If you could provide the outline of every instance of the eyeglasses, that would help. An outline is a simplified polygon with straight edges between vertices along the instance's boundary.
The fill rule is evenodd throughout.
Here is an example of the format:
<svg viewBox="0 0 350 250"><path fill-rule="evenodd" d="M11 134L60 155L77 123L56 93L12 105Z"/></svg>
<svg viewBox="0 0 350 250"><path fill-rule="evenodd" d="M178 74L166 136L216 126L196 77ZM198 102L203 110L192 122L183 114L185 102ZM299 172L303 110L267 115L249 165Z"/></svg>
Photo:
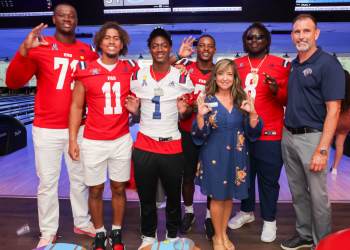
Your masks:
<svg viewBox="0 0 350 250"><path fill-rule="evenodd" d="M265 35L248 35L246 38L246 40L251 41L254 39L256 40L260 40L260 41L264 39L265 39Z"/></svg>

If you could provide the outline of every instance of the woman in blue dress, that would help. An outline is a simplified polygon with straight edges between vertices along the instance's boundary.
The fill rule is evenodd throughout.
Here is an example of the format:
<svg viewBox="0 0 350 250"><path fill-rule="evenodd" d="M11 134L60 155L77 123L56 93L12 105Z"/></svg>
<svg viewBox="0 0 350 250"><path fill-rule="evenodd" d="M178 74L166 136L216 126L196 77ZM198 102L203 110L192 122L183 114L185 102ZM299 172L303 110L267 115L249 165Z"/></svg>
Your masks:
<svg viewBox="0 0 350 250"><path fill-rule="evenodd" d="M195 144L201 145L200 158L198 170L198 180L203 194L212 197L210 211L215 231L213 239L213 246L214 250L231 250L235 249L233 244L229 239L226 232L228 223L232 210L232 198L239 199L244 199L248 197L249 178L248 177L249 171L248 152L246 140L256 140L260 135L262 127L262 122L255 111L253 99L246 95L242 87L235 64L232 60L222 59L216 65L212 77L208 83L206 97L199 97L197 118L193 125L192 134Z"/></svg>

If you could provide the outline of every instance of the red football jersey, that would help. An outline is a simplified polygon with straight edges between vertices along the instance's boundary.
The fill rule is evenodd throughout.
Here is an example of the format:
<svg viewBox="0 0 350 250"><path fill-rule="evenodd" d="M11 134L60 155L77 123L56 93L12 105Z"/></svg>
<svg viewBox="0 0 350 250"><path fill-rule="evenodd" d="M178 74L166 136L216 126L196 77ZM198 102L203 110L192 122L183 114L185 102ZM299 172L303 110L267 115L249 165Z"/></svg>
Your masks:
<svg viewBox="0 0 350 250"><path fill-rule="evenodd" d="M207 71L205 75L198 67L197 63L189 60L187 59L183 59L178 63L186 66L186 69L194 86L194 94L205 93L205 87L211 76L211 71ZM182 130L187 132L191 132L193 120L194 120L196 115L197 114L193 113L190 118L184 120L180 120L179 126Z"/></svg>
<svg viewBox="0 0 350 250"><path fill-rule="evenodd" d="M113 71L109 71L96 60L89 63L83 64L77 70L75 79L81 81L85 88L85 97L88 110L86 122L85 121L84 137L89 139L98 140L114 140L124 135L129 132L129 128L128 119L129 113L124 105L126 97L130 94L130 83L131 75L138 70L138 66L135 61L127 60L119 60Z"/></svg>
<svg viewBox="0 0 350 250"><path fill-rule="evenodd" d="M35 99L35 110L34 125L38 127L57 129L68 128L68 121L73 83L73 74L79 62L93 60L99 56L92 50L90 46L77 40L75 43L71 44L62 43L58 41L53 37L44 37L49 44L46 46L41 46L31 49L27 57L24 57L17 53L11 62L7 70L6 79L6 83L9 88L19 88L23 86L35 75L37 79L37 93Z"/></svg>
<svg viewBox="0 0 350 250"><path fill-rule="evenodd" d="M276 56L268 55L258 70L257 76L254 76L251 72L251 67L248 60L248 55L234 60L237 66L238 71L242 80L242 85L245 91L255 98L255 107L258 114L262 119L264 125L260 140L282 140L282 133L284 114L284 105L286 104L287 94L287 86L290 67L290 63L286 60ZM276 79L278 86L278 91L276 96L273 95L269 87L269 85L264 83L265 77L262 73L266 73ZM261 63L262 59L250 59L252 67L257 67ZM253 77L257 77L255 82Z"/></svg>

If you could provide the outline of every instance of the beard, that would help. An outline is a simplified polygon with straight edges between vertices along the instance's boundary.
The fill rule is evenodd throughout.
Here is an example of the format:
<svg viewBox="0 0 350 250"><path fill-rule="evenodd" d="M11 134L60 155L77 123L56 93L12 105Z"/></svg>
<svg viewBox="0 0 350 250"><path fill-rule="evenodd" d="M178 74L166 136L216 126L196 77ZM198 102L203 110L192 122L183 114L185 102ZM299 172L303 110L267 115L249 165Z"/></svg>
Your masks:
<svg viewBox="0 0 350 250"><path fill-rule="evenodd" d="M311 46L309 43L305 42L301 42L296 44L296 49L300 52L306 52L310 50Z"/></svg>

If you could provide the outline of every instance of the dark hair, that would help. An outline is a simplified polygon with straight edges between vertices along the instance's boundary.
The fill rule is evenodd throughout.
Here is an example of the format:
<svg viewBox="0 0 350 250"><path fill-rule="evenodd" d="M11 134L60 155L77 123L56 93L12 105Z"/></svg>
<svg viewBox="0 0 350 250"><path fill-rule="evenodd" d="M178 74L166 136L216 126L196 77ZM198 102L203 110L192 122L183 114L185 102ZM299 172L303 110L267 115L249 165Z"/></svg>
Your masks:
<svg viewBox="0 0 350 250"><path fill-rule="evenodd" d="M316 28L317 26L317 21L315 17L310 14L306 13L302 13L304 14L300 14L295 17L292 22L293 26L297 21L301 20L306 19L311 19L315 25Z"/></svg>
<svg viewBox="0 0 350 250"><path fill-rule="evenodd" d="M212 40L214 44L214 46L216 46L216 42L214 37L212 35L208 34L205 34L201 35L197 40L196 38L197 44L198 44L201 39L204 38L208 38Z"/></svg>
<svg viewBox="0 0 350 250"><path fill-rule="evenodd" d="M58 7L63 5L72 7L77 14L77 9L73 3L68 1L60 1L62 2L58 2L55 6L54 4L53 13L55 14Z"/></svg>
<svg viewBox="0 0 350 250"><path fill-rule="evenodd" d="M130 39L128 34L118 23L109 21L111 22L107 22L101 26L100 30L95 34L94 40L94 44L97 50L101 52L100 45L108 29L114 29L118 31L120 39L123 45L123 47L121 51L120 50L119 55L126 55L128 51L128 46L130 42Z"/></svg>
<svg viewBox="0 0 350 250"><path fill-rule="evenodd" d="M271 35L268 29L262 23L258 22L254 22L245 30L242 36L242 40L244 52L248 53L248 49L246 45L246 41L247 35L250 30L255 28L258 29L263 32L265 37L267 41L267 53L269 53L271 42Z"/></svg>
<svg viewBox="0 0 350 250"><path fill-rule="evenodd" d="M164 29L160 27L156 27L150 34L148 39L147 42L148 47L150 48L152 42L154 38L159 36L164 38L164 39L168 41L169 44L172 48L172 41L170 33Z"/></svg>
<svg viewBox="0 0 350 250"><path fill-rule="evenodd" d="M216 79L217 72L220 70L224 70L231 67L233 71L233 84L231 88L231 95L233 99L235 105L239 108L244 100L246 99L246 94L243 89L241 83L241 79L240 79L236 65L233 60L227 59L221 59L216 63L214 68L210 79L207 84L206 89L206 94L214 96L215 94L218 90Z"/></svg>
<svg viewBox="0 0 350 250"><path fill-rule="evenodd" d="M345 97L341 104L341 110L342 112L347 111L350 107L350 75L348 71L346 70L344 70L345 76Z"/></svg>

